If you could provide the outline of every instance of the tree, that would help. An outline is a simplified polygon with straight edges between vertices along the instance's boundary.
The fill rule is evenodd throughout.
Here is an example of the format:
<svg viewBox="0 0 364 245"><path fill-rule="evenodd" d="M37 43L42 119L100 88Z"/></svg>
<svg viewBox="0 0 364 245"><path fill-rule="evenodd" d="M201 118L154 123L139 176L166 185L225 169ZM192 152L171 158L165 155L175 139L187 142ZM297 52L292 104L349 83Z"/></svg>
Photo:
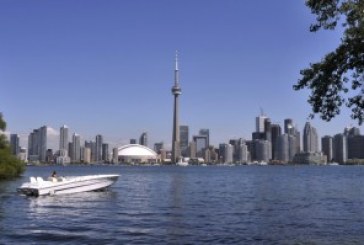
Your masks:
<svg viewBox="0 0 364 245"><path fill-rule="evenodd" d="M22 161L21 161L11 154L10 147L7 140L5 136L2 132L6 130L6 124L2 117L2 115L0 112L0 180L15 177L20 175L24 170L24 165Z"/></svg>
<svg viewBox="0 0 364 245"><path fill-rule="evenodd" d="M364 92L364 0L307 0L306 4L317 17L315 23L311 25L310 31L315 32L321 29L334 30L339 23L343 26L344 30L340 45L333 51L329 53L319 62L311 64L309 68L300 71L302 78L292 87L296 90L300 90L308 87L311 91L308 101L312 108L311 118L318 113L323 120L329 121L340 113L340 109L344 105L351 109L351 117L361 125L364 120L364 100L363 96Z"/></svg>

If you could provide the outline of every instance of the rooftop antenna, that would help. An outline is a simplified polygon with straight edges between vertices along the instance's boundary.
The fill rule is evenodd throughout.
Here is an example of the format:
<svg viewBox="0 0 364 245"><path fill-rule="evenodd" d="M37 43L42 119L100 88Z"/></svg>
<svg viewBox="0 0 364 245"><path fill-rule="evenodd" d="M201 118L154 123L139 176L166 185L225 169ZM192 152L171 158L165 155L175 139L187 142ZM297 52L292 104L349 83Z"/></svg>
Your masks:
<svg viewBox="0 0 364 245"><path fill-rule="evenodd" d="M264 116L265 115L264 112L263 108L261 106L260 109L261 116Z"/></svg>

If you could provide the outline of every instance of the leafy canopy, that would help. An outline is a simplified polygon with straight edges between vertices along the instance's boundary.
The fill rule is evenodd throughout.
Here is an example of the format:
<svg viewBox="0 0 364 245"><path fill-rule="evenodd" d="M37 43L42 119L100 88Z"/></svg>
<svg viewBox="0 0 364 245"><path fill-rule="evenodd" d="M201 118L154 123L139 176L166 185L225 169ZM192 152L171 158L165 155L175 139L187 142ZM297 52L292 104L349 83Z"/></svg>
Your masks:
<svg viewBox="0 0 364 245"><path fill-rule="evenodd" d="M344 105L352 109L351 117L362 124L364 120L364 98L363 100L364 89L364 0L307 0L306 4L316 16L316 23L312 24L310 28L310 32L315 32L321 29L332 30L336 28L339 23L343 26L344 30L340 45L333 51L329 53L319 62L310 64L310 67L301 71L302 78L293 87L296 91L308 87L311 91L308 101L312 108L311 119L315 114L319 114L322 119L328 121L340 113L340 109ZM346 99L343 94L347 94Z"/></svg>
<svg viewBox="0 0 364 245"><path fill-rule="evenodd" d="M11 154L10 148L7 140L5 136L6 135L2 133L6 128L6 124L2 117L2 115L0 112L0 180L5 179L6 179L18 176L24 171L24 165L22 161L21 161Z"/></svg>

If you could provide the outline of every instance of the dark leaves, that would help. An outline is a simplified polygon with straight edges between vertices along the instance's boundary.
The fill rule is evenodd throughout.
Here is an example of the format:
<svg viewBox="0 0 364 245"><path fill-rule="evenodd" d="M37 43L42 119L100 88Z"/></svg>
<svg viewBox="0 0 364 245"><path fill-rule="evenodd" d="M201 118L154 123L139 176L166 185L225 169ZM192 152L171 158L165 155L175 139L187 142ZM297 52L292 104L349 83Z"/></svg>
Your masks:
<svg viewBox="0 0 364 245"><path fill-rule="evenodd" d="M292 87L296 90L307 88L312 91L307 102L311 105L313 113L309 116L313 117L317 113L324 120L329 121L340 113L341 106L345 105L352 109L352 113L351 117L356 120L361 124L364 119L364 103L363 96L364 90L363 86L364 80L364 7L364 0L349 0L345 1L333 0L307 0L306 5L311 8L312 12L317 15L317 23L313 24L309 30L316 31L321 28L328 29L334 29L340 17L344 15L346 22L343 23L346 28L342 40L342 42L336 50L327 54L320 62L310 64L310 67L300 71L302 78ZM343 94L360 89L357 95L347 98L347 104Z"/></svg>

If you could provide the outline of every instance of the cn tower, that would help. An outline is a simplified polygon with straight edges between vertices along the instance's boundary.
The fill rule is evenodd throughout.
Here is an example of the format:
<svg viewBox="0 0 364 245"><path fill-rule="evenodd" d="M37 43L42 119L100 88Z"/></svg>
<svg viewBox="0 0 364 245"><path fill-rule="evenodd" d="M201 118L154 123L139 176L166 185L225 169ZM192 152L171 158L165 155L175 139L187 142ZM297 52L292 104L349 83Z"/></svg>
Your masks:
<svg viewBox="0 0 364 245"><path fill-rule="evenodd" d="M179 103L178 96L181 95L181 89L179 83L179 79L178 58L178 52L176 51L175 63L174 80L174 85L171 90L173 95L174 95L174 103L173 120L173 124L172 145L172 163L176 163L179 159L181 154L180 153L180 145L179 124Z"/></svg>

